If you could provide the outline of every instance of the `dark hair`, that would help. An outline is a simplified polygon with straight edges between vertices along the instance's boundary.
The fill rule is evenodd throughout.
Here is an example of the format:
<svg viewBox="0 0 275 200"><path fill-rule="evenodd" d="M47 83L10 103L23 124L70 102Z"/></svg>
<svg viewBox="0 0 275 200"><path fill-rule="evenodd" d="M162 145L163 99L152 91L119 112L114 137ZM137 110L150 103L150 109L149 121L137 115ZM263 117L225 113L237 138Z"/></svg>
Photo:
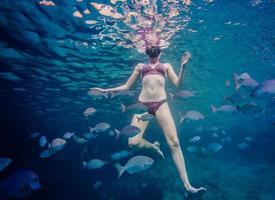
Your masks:
<svg viewBox="0 0 275 200"><path fill-rule="evenodd" d="M151 47L147 47L145 52L150 58L154 58L158 57L161 52L161 49L157 46L153 46Z"/></svg>

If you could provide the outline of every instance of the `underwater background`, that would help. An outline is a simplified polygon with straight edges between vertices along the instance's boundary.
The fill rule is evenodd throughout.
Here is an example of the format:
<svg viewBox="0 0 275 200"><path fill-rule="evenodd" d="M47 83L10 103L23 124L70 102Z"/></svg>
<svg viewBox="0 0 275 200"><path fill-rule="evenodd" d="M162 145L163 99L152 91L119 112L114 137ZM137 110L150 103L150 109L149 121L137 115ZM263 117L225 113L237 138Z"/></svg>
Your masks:
<svg viewBox="0 0 275 200"><path fill-rule="evenodd" d="M166 159L162 160L155 155L148 152L133 152L135 156L140 154L152 157L155 162L147 171L130 175L126 173L118 180L116 171L112 164L96 170L83 169L81 161L95 158L110 161L110 154L122 150L129 150L126 144L107 137L98 138L83 145L69 140L63 150L45 159L38 157L42 150L38 143L38 139L30 138L31 133L40 132L50 140L61 136L68 131L83 134L100 122L106 122L119 130L132 121L132 113L121 113L120 103L128 105L136 102L140 88L140 79L131 89L136 92L134 96L117 96L113 98L92 97L87 94L90 87L110 88L123 84L131 74L136 63L147 62L147 57L133 48L127 48L117 45L116 39L103 36L119 30L114 27L116 22L107 18L98 18L99 14L89 5L90 1L62 0L54 0L56 6L44 6L35 0L2 0L0 6L0 153L0 157L8 157L13 160L12 164L0 174L0 182L13 170L20 168L32 169L39 177L42 189L26 198L39 200L82 199L134 200L139 199L174 200L184 199L183 187L179 178L164 137L158 123L153 119L146 131L145 138L151 141L159 140ZM197 0L192 2L187 12L181 14L191 19L170 38L168 47L163 50L161 61L171 63L177 73L179 72L181 55L186 51L191 52L192 58L186 69L183 83L180 89L175 88L168 80L166 87L168 93L175 93L181 89L196 91L195 96L187 100L175 99L168 102L175 121L191 184L197 187L203 186L208 190L202 199L211 200L272 200L275 196L275 111L274 100L270 105L266 99L252 99L244 88L238 89L247 97L240 105L253 101L264 111L257 115L249 113L211 113L210 105L234 104L225 100L224 96L229 96L234 92L233 73L240 74L246 72L259 82L275 78L275 4L273 0L213 0ZM205 116L203 120L178 123L179 119L178 111L186 112L189 110L197 110ZM95 107L98 113L88 118L84 117L83 113L87 107ZM91 15L80 18L73 15L76 10L82 11L87 8L91 10ZM195 136L200 136L201 140L194 144L195 150L188 151L189 140ZM223 147L217 151L208 150L210 143L218 143ZM92 26L83 22L88 19L98 19L100 24ZM123 158L120 163L125 164L129 158ZM102 185L98 187L93 186L99 180ZM108 4L110 1L95 1ZM228 79L231 85L224 85ZM201 153L200 148L207 149Z"/></svg>

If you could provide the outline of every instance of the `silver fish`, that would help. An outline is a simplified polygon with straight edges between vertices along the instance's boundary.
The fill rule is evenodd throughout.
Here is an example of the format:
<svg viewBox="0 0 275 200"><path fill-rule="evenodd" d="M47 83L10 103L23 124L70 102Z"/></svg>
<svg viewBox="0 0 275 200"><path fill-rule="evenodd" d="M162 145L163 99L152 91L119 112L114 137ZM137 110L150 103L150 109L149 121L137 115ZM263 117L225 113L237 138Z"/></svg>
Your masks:
<svg viewBox="0 0 275 200"><path fill-rule="evenodd" d="M180 113L179 111L180 119L179 123L181 123L185 120L187 119L197 121L195 120L199 120L204 119L203 113L202 115L200 112L194 110L190 110L192 111L188 111L184 116L181 111Z"/></svg>
<svg viewBox="0 0 275 200"><path fill-rule="evenodd" d="M112 160L116 160L127 157L132 154L131 152L124 150L123 151L117 152L113 154L111 154L111 158Z"/></svg>
<svg viewBox="0 0 275 200"><path fill-rule="evenodd" d="M211 105L211 109L212 113L218 112L229 113L237 113L238 111L236 107L231 105L223 105L218 108L217 108L213 105Z"/></svg>
<svg viewBox="0 0 275 200"><path fill-rule="evenodd" d="M270 98L275 96L275 79L270 79L272 80L267 80L263 82L256 87L255 87L253 91L251 92L250 97L257 98Z"/></svg>
<svg viewBox="0 0 275 200"><path fill-rule="evenodd" d="M108 164L108 162L98 159L93 159L87 162L83 161L82 164L83 162L83 166L84 168L93 169L97 169L102 167L107 164Z"/></svg>
<svg viewBox="0 0 275 200"><path fill-rule="evenodd" d="M83 113L84 116L87 117L91 116L95 114L97 112L95 108L89 107L91 108L87 108Z"/></svg>
<svg viewBox="0 0 275 200"><path fill-rule="evenodd" d="M146 156L137 155L139 156L135 156L128 160L128 161L124 167L122 166L118 163L115 164L115 166L118 172L118 177L122 177L120 176L126 171L130 174L131 174L144 171L150 168L150 167L154 162L155 161L151 158Z"/></svg>

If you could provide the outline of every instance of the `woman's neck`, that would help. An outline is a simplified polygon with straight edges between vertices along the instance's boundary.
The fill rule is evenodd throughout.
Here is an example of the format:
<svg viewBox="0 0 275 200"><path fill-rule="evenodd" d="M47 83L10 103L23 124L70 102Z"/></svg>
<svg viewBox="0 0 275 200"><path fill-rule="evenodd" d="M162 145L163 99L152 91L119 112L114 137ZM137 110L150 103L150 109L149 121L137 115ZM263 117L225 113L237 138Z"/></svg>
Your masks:
<svg viewBox="0 0 275 200"><path fill-rule="evenodd" d="M151 63L149 64L154 64L159 63L159 58L150 58L149 62Z"/></svg>

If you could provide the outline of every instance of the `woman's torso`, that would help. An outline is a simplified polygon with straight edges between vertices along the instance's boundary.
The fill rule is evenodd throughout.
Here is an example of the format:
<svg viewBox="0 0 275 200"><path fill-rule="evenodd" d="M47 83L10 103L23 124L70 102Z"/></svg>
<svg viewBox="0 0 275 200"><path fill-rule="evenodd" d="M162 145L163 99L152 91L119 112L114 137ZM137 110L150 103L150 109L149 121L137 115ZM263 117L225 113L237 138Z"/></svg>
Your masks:
<svg viewBox="0 0 275 200"><path fill-rule="evenodd" d="M165 78L167 69L165 65L166 64L158 63L154 64L150 63L148 64L142 64L140 70L141 75L142 79L142 87L141 92L139 96L139 101L146 102L160 101L167 98L166 92L165 89Z"/></svg>

